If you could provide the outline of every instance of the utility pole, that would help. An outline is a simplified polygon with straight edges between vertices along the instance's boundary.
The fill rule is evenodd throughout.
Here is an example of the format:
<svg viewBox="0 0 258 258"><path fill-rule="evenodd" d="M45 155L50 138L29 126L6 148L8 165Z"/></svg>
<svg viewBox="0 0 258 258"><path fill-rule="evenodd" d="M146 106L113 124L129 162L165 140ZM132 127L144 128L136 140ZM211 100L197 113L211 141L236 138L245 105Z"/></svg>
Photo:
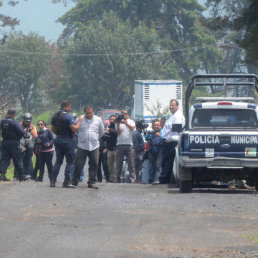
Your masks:
<svg viewBox="0 0 258 258"><path fill-rule="evenodd" d="M220 46L220 48L225 49L226 49L227 52L226 57L226 74L229 74L230 70L230 55L231 49L237 49L238 47L226 44L224 44L224 41ZM227 95L227 90L228 92L227 84L227 80L225 80L225 92L224 94L226 98Z"/></svg>

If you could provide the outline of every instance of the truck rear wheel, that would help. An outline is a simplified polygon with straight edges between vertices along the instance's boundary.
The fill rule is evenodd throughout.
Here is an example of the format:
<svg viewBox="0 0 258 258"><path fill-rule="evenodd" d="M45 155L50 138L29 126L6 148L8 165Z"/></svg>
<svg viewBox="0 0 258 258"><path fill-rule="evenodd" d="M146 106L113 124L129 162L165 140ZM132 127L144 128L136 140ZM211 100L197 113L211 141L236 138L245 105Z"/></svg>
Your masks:
<svg viewBox="0 0 258 258"><path fill-rule="evenodd" d="M256 171L255 174L255 181L254 179L255 187L256 191L258 191L258 171Z"/></svg>
<svg viewBox="0 0 258 258"><path fill-rule="evenodd" d="M192 180L186 180L188 181L183 180L179 180L179 188L181 193L190 193L192 190Z"/></svg>

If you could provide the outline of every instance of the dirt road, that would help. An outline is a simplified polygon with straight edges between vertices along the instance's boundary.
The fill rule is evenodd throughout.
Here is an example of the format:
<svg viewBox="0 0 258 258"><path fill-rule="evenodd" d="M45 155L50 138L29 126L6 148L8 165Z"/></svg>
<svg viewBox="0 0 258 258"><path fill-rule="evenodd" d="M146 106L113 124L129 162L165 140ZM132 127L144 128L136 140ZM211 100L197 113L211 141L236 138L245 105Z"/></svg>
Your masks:
<svg viewBox="0 0 258 258"><path fill-rule="evenodd" d="M245 190L239 191L216 189L196 189L190 194L180 194L177 189L168 189L166 185L117 184L101 183L98 190L87 188L86 183L81 183L77 189L65 189L61 187L61 182L54 188L50 188L45 176L45 181L41 183L32 181L22 182L0 182L0 226L1 230L0 239L0 257L93 257L258 257L258 196L255 191Z"/></svg>

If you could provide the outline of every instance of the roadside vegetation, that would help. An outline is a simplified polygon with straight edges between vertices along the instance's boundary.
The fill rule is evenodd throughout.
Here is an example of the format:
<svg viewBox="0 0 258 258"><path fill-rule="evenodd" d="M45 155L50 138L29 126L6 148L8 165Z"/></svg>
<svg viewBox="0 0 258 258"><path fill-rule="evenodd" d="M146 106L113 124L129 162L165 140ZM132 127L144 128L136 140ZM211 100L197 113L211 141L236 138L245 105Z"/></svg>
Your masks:
<svg viewBox="0 0 258 258"><path fill-rule="evenodd" d="M0 16L0 21L3 27L0 48L0 65L1 71L0 78L1 94L0 116L4 115L10 103L18 109L20 113L32 112L35 122L38 118L50 123L48 113L54 112L63 98L68 98L72 101L74 110L81 111L85 105L92 104L96 110L104 108L106 103L110 103L113 108L121 109L125 104L130 107L132 99L134 80L153 79L171 79L182 80L185 88L193 75L197 73L257 73L257 25L257 1L217 0L207 0L204 6L195 0L157 0L153 1L145 0L136 1L96 0L83 1L79 0L53 0L53 2L74 2L74 7L57 20L65 27L57 42L51 43L46 41L41 35L31 32L26 35L14 30L19 21L13 17ZM207 86L200 94L204 96L214 93ZM14 6L21 1L0 2L0 6L8 3ZM5 34L5 27L14 28L11 33ZM224 10L222 17L220 10Z"/></svg>

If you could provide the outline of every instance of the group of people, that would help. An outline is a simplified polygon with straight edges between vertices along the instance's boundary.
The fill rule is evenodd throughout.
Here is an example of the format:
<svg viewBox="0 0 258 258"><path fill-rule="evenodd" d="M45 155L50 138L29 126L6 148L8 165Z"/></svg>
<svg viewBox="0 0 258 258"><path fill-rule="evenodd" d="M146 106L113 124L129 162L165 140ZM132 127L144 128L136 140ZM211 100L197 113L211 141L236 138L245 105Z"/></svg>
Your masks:
<svg viewBox="0 0 258 258"><path fill-rule="evenodd" d="M54 147L54 138L52 133L44 122L43 120L38 121L38 132L35 126L31 123L32 119L32 115L29 113L24 113L21 124L15 120L16 114L16 110L13 108L9 108L6 118L1 121L2 140L0 166L0 171L1 175L0 180L5 181L10 181L6 176L7 167L9 167L11 158L13 160L14 168L14 175L13 180L17 180L22 181L30 179L41 181L43 181L44 171L45 164L46 164L50 176L52 169L52 162ZM36 156L36 162L34 170L33 168L33 161L32 163L33 152ZM38 170L40 170L39 176L37 177Z"/></svg>
<svg viewBox="0 0 258 258"><path fill-rule="evenodd" d="M94 114L93 106L85 106L83 115L75 119L70 113L72 103L68 100L63 100L59 111L54 114L51 120L51 129L41 120L37 122L38 130L31 123L31 114L25 113L21 125L15 120L16 110L12 108L8 110L6 118L1 121L2 139L2 153L0 163L1 180L7 181L5 174L12 158L15 169L14 177L21 181L30 178L39 181L43 181L45 163L47 165L50 187L55 187L61 166L65 156L66 160L63 187L68 188L75 188L82 179L85 164L88 158L88 188L98 189L97 182L103 180L102 167L106 182L120 183L121 179L124 160L128 165L128 183L142 182L144 160L149 159L151 166L149 179L147 183L160 184L174 183L173 164L177 142L173 140L173 136L179 133L172 131L172 124L180 124L184 126L185 120L183 114L179 108L178 101L174 99L170 101L171 116L166 120L153 120L152 129L146 132L143 127L142 121L134 121L130 119L127 109L122 111L122 116L118 118L114 115L109 116L109 125L105 128L100 118ZM36 158L35 169L32 168L32 157L34 151ZM52 166L54 147L56 152L56 161ZM40 169L39 176L36 175Z"/></svg>

